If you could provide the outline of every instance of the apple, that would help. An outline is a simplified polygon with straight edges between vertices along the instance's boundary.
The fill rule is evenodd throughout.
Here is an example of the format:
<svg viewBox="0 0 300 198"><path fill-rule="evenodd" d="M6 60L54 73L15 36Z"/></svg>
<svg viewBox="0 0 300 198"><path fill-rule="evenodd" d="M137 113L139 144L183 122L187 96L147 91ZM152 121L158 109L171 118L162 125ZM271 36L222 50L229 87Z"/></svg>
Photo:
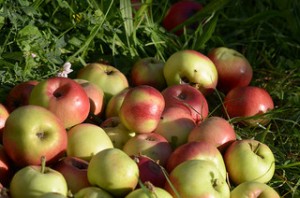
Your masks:
<svg viewBox="0 0 300 198"><path fill-rule="evenodd" d="M9 157L6 153L4 149L3 145L0 144L0 184L1 184L3 188L3 186L8 187L8 186L15 171L14 169L14 165L10 158Z"/></svg>
<svg viewBox="0 0 300 198"><path fill-rule="evenodd" d="M168 31L171 31L179 25L183 23L188 19L198 12L203 8L202 4L196 1L191 0L188 0L184 1L179 1L171 5L163 19L162 24L164 28ZM190 25L189 25L185 28L192 29L196 29L199 24L200 23L195 23ZM175 33L180 36L183 32L183 28L182 28L178 29Z"/></svg>
<svg viewBox="0 0 300 198"><path fill-rule="evenodd" d="M201 123L190 131L188 138L188 142L195 141L204 141L209 143L213 145L218 148L223 153L226 149L229 144L236 140L236 133L233 127L229 122L229 121L221 117L217 116L212 116L207 118Z"/></svg>
<svg viewBox="0 0 300 198"><path fill-rule="evenodd" d="M172 147L172 149L174 149L183 144L187 142L188 140L189 133L196 127L196 124L194 120L191 115L184 108L173 106L174 107L169 107L164 109L157 127L154 131L154 133L160 134L162 136L169 142Z"/></svg>
<svg viewBox="0 0 300 198"><path fill-rule="evenodd" d="M28 80L30 81L25 81L17 84L9 91L6 97L5 106L6 106L8 111L11 112L17 108L21 106L27 105L29 104L29 100L32 89L40 82L36 80Z"/></svg>
<svg viewBox="0 0 300 198"><path fill-rule="evenodd" d="M90 183L88 182L87 175L88 162L79 158L75 157L67 156L59 160L52 168L62 174L66 180L69 192L70 190L72 194L78 193L77 192L82 188L90 186Z"/></svg>
<svg viewBox="0 0 300 198"><path fill-rule="evenodd" d="M87 80L95 84L101 88L103 90L104 94L104 104L106 105L110 98L114 95L118 93L129 86L128 80L127 79L125 75L119 70L113 66L105 64L99 63L90 63L86 65L81 69L80 69L77 75L77 78Z"/></svg>
<svg viewBox="0 0 300 198"><path fill-rule="evenodd" d="M133 86L146 85L152 86L153 87L161 91L162 90L167 87L163 72L164 63L165 62L154 57L145 57L147 58L142 58L136 61L131 68L130 79Z"/></svg>
<svg viewBox="0 0 300 198"><path fill-rule="evenodd" d="M265 144L259 141L252 139L244 139L242 140L237 140L230 144L230 145L226 150L224 155L224 159L230 180L237 185L247 181L254 181L258 182L265 183L269 182L272 178L274 174L275 170L275 158L273 153L271 149Z"/></svg>
<svg viewBox="0 0 300 198"><path fill-rule="evenodd" d="M76 157L82 159L89 162L94 155L102 150L109 148L113 148L113 144L110 138L109 137L101 127L97 125L89 123L82 123L75 126L68 130L68 134L67 135L68 139L67 150L66 149L67 156L71 156Z"/></svg>
<svg viewBox="0 0 300 198"><path fill-rule="evenodd" d="M223 47L218 47L212 49L207 55L212 61L215 65L217 69L218 73L218 81L217 88L221 91L225 93L236 87L244 86L248 86L252 79L253 74L253 70L251 65L245 56L236 50L231 48Z"/></svg>
<svg viewBox="0 0 300 198"><path fill-rule="evenodd" d="M82 86L89 98L90 106L90 113L92 113L94 115L100 116L104 108L104 94L103 90L98 87L98 86L91 82L83 79L73 79Z"/></svg>
<svg viewBox="0 0 300 198"><path fill-rule="evenodd" d="M126 195L125 198L173 198L173 196L171 196L171 194L161 187L158 187L154 185L150 182L145 182L144 187L142 188L138 188Z"/></svg>
<svg viewBox="0 0 300 198"><path fill-rule="evenodd" d="M45 193L40 196L37 197L39 198L66 198L68 197L60 193L56 192L48 192L46 193Z"/></svg>
<svg viewBox="0 0 300 198"><path fill-rule="evenodd" d="M174 53L167 59L165 63L163 72L168 86L179 84L188 84L198 89L205 95L212 93L215 89L218 81L218 75L216 67L212 61L208 57L201 53L195 50L181 50Z"/></svg>
<svg viewBox="0 0 300 198"><path fill-rule="evenodd" d="M205 142L197 141L193 141L195 142L189 142L182 145L175 149L170 156L167 162L166 167L166 169L169 173L177 166L185 161L189 160L193 160L197 159L202 160L208 160L213 162L220 172L220 173L225 179L227 173L224 160L222 155L220 151L213 145L209 143Z"/></svg>
<svg viewBox="0 0 300 198"><path fill-rule="evenodd" d="M113 117L118 116L119 116L119 111L122 104L124 100L125 96L129 90L131 88L127 87L129 88L126 88L117 94L111 97L106 106L105 111L105 118Z"/></svg>
<svg viewBox="0 0 300 198"><path fill-rule="evenodd" d="M3 130L4 130L5 123L7 119L8 118L10 113L4 104L0 103L0 143L2 143Z"/></svg>
<svg viewBox="0 0 300 198"><path fill-rule="evenodd" d="M9 190L11 197L15 198L34 197L38 197L46 193L51 192L56 192L61 194L67 197L68 190L66 181L62 174L55 170L49 167L46 167L45 163L46 159L41 161L41 165L29 165L22 168L17 171L14 175L11 181L10 185Z"/></svg>
<svg viewBox="0 0 300 198"><path fill-rule="evenodd" d="M88 167L88 180L93 186L97 186L110 193L115 197L123 197L135 189L138 183L139 177L139 170L137 165L135 161L123 151L119 149L115 148L109 148L101 151L94 155L91 160Z"/></svg>
<svg viewBox="0 0 300 198"><path fill-rule="evenodd" d="M198 124L201 122L208 116L209 110L208 104L206 99L204 95L198 90L194 87L193 87L188 84L180 84L176 85L172 85L168 87L161 92L166 102L165 108L167 108L175 106L183 108L190 113L196 124Z"/></svg>
<svg viewBox="0 0 300 198"><path fill-rule="evenodd" d="M29 100L29 104L42 106L46 108L52 112L60 119L61 119L65 127L65 128L69 128L84 121L88 116L90 109L90 105L89 98L82 86L72 79L63 77L51 77L44 80L37 84L32 90Z"/></svg>
<svg viewBox="0 0 300 198"><path fill-rule="evenodd" d="M164 172L164 168L152 159L146 155L138 154L139 155L135 155L131 156L137 164L139 169L139 177L141 183L149 182L156 187L164 188L164 187L166 180L166 176ZM141 187L141 185L138 185L138 187Z"/></svg>
<svg viewBox="0 0 300 198"><path fill-rule="evenodd" d="M18 108L11 112L7 119L3 134L3 143L4 149L7 154L12 160L14 164L18 166L35 165L40 165L41 159L40 161L41 156L45 156L47 160L47 163L52 163L59 159L64 154L67 147L67 132L61 120L53 113L44 107L33 105L27 105Z"/></svg>
<svg viewBox="0 0 300 198"><path fill-rule="evenodd" d="M163 167L166 163L173 150L169 142L162 136L156 133L145 133L141 134L137 134L126 142L122 150L130 156L141 154L145 155L149 157L158 163Z"/></svg>
<svg viewBox="0 0 300 198"><path fill-rule="evenodd" d="M111 140L113 144L113 147L116 148L122 149L125 144L131 137L135 136L135 132L133 132L127 129L120 121L119 117L115 116L116 117L110 117L103 121L100 126L101 126L103 130L104 130Z"/></svg>
<svg viewBox="0 0 300 198"><path fill-rule="evenodd" d="M164 109L165 105L165 101L160 91L148 85L141 85L132 88L128 91L124 99L120 109L119 114L120 120L126 128L137 133L149 133L154 131L158 124L162 113Z"/></svg>
<svg viewBox="0 0 300 198"><path fill-rule="evenodd" d="M257 126L258 124L265 125L269 123L270 119L266 115L266 113L274 109L274 104L273 100L268 91L260 87L254 86L246 86L244 87L237 87L229 91L226 95L224 99L224 110L230 118L242 118L240 122L248 126Z"/></svg>
<svg viewBox="0 0 300 198"><path fill-rule="evenodd" d="M229 186L219 170L212 161L208 160L188 160L183 162L174 168L169 175L169 181L166 183L165 188L172 196L177 197L179 196L183 198L198 197L211 197L230 198L230 190ZM175 188L175 192L171 186L171 184Z"/></svg>
<svg viewBox="0 0 300 198"><path fill-rule="evenodd" d="M101 187L93 186L89 186L91 187L86 187L81 189L81 190L74 194L74 198L105 198L113 198L113 196L106 191L100 188Z"/></svg>
<svg viewBox="0 0 300 198"><path fill-rule="evenodd" d="M264 183L251 181L247 181L249 182L244 182L233 188L233 190L231 190L230 197L233 198L249 197L250 198L280 198L280 197L276 190L270 186Z"/></svg>

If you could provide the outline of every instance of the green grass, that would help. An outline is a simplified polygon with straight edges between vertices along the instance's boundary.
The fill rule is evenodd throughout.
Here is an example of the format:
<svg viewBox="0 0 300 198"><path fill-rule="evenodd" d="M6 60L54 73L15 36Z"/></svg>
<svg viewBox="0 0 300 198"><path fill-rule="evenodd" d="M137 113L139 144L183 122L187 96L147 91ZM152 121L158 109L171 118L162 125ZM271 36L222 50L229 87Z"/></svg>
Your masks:
<svg viewBox="0 0 300 198"><path fill-rule="evenodd" d="M111 1L89 0L84 1L76 0L63 1L39 0L34 1L26 0L0 0L0 98L2 102L10 88L20 82L32 79L40 80L56 74L66 60L71 62L75 71L73 75L87 63L104 59L128 75L133 62L140 57L154 56L165 61L173 53L182 49L194 49L204 53L217 46L225 46L233 48L243 53L252 65L254 69L254 78L252 84L265 88L269 91L275 102L276 108L269 114L271 121L268 126L252 128L236 126L236 130L241 138L254 138L266 142L274 152L276 157L276 172L274 178L268 183L273 187L284 197L300 197L300 85L300 3L296 0L276 0L248 1L240 0L234 1L224 0L200 1L205 5L204 10L191 19L186 24L205 19L205 23L193 32L186 31L180 38L162 28L161 22L170 4L176 1L157 1L145 0L141 8L137 12L132 8L129 0ZM215 101L209 101L215 105L215 113L218 112L220 98L216 97Z"/></svg>

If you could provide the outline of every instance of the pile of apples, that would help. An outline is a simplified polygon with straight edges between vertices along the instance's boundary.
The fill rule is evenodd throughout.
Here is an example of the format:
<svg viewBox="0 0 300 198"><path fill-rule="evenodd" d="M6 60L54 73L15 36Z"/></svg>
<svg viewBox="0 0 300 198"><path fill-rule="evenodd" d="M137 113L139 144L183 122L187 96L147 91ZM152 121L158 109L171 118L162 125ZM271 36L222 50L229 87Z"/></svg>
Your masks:
<svg viewBox="0 0 300 198"><path fill-rule="evenodd" d="M6 102L0 105L0 126L1 130L0 169L1 195L14 198L25 197L108 197L124 197L128 198L143 197L158 197L162 198L177 197L185 198L198 197L220 197L224 198L247 197L279 197L277 192L267 183L272 179L275 169L275 160L274 155L268 145L253 139L244 139L238 138L230 119L241 118L240 125L254 126L267 124L271 121L265 114L274 108L273 100L267 91L259 87L250 86L253 71L251 65L242 54L233 49L218 46L206 55L194 50L184 50L174 53L164 62L151 57L142 58L133 65L129 77L111 65L100 63L89 63L76 73L76 78L71 79L64 75L54 76L39 82L34 80L18 84L8 93ZM220 102L224 115L213 115L210 110L208 96L216 92L224 93L224 98Z"/></svg>

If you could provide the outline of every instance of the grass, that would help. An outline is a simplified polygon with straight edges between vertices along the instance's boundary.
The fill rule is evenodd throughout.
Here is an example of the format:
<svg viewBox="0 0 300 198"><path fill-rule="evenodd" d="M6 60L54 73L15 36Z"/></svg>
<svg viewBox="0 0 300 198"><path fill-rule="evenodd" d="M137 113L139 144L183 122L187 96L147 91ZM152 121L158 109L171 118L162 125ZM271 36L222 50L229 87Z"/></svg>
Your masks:
<svg viewBox="0 0 300 198"><path fill-rule="evenodd" d="M162 19L171 3L176 1L157 1L145 0L138 12L132 8L129 0L111 1L89 0L84 1L74 0L67 1L61 0L54 1L48 0L0 0L0 100L3 102L8 91L17 83L31 79L40 80L54 75L66 61L70 61L75 71L73 75L87 63L102 60L107 61L128 75L133 62L140 57L154 56L165 61L173 53L182 49L194 49L204 53L217 46L225 46L233 48L243 53L252 65L254 70L253 84L267 89L273 97L276 107L269 115L271 119L270 125L251 128L237 126L236 130L241 138L252 138L261 140L270 146L276 157L276 172L274 178L268 183L273 187L284 197L300 197L300 68L300 3L296 0L277 0L247 1L239 0L235 1L223 0L200 1L205 5L203 11L190 19L185 25L200 19L206 21L193 32L186 30L182 36L177 36L171 32L166 32L161 25ZM218 99L211 102L218 105Z"/></svg>

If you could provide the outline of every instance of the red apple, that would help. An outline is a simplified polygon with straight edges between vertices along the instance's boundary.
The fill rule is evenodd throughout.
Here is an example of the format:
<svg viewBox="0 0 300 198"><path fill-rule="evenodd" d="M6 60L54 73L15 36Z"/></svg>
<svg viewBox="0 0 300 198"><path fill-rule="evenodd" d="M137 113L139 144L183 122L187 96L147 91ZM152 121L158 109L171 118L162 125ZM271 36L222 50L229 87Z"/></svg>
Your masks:
<svg viewBox="0 0 300 198"><path fill-rule="evenodd" d="M169 9L164 17L162 24L164 28L169 31L173 30L174 28L183 23L188 19L198 12L203 8L202 4L196 1L190 0L186 0L188 1L179 1L173 4ZM199 24L200 23L195 23L186 27L189 29L196 29ZM182 28L174 32L178 35L180 35L184 32Z"/></svg>
<svg viewBox="0 0 300 198"><path fill-rule="evenodd" d="M7 119L8 118L10 113L6 107L6 106L1 103L0 104L0 143L2 143L3 130L4 130L5 123Z"/></svg>
<svg viewBox="0 0 300 198"><path fill-rule="evenodd" d="M120 121L122 122L124 126L128 128L128 129L137 133L149 133L154 131L158 124L162 113L164 109L165 105L165 101L160 91L151 86L145 85L141 85L132 88L128 91L124 99L119 112Z"/></svg>
<svg viewBox="0 0 300 198"><path fill-rule="evenodd" d="M200 91L193 87L187 84L180 84L178 85L173 85L168 87L162 91L162 94L166 102L165 108L174 107L174 106L182 108L186 110L191 115L195 122L196 123L198 124L208 116L209 110L208 104L206 99L205 97Z"/></svg>
<svg viewBox="0 0 300 198"><path fill-rule="evenodd" d="M87 175L88 162L79 158L75 157L71 157L67 156L59 160L53 167L53 169L59 172L63 175L66 180L69 192L70 190L72 194L76 194L79 190L85 187L91 186L88 180Z"/></svg>
<svg viewBox="0 0 300 198"><path fill-rule="evenodd" d="M264 114L273 109L274 109L274 103L272 98L268 92L264 89L259 87L253 86L247 86L243 87L237 87L233 89L228 92L224 99L224 109L230 118L242 118L241 121L243 123L250 126L256 126L259 124L265 125L270 121Z"/></svg>
<svg viewBox="0 0 300 198"><path fill-rule="evenodd" d="M18 166L35 165L39 165L41 162L41 157L45 156L47 160L47 163L55 163L63 154L64 156L67 146L67 132L62 122L55 114L43 107L32 105L27 105L18 108L13 111L7 119L3 134L3 146L8 156L13 160L14 164Z"/></svg>
<svg viewBox="0 0 300 198"><path fill-rule="evenodd" d="M156 133L146 133L142 134L137 134L126 142L122 150L130 156L141 154L145 155L149 157L160 164L162 166L164 166L172 152L172 148L168 141L162 136Z"/></svg>
<svg viewBox="0 0 300 198"><path fill-rule="evenodd" d="M33 105L38 105L46 108L55 114L58 118L62 120L65 128L71 127L84 121L88 116L90 109L90 105L89 98L82 86L73 80L69 78L59 77L52 77L42 81L34 87L32 91L30 96L29 103Z"/></svg>
<svg viewBox="0 0 300 198"><path fill-rule="evenodd" d="M148 85L153 87L159 90L162 90L167 86L166 83L163 73L164 62L163 61L153 57L145 57L147 58L142 58L136 61L132 67L130 76L131 82L133 86L144 85Z"/></svg>
<svg viewBox="0 0 300 198"><path fill-rule="evenodd" d="M9 112L11 112L15 109L21 106L27 105L29 104L29 100L32 89L39 83L37 80L31 80L27 81L17 84L11 89L6 97L6 102L5 106L6 106Z"/></svg>
<svg viewBox="0 0 300 198"><path fill-rule="evenodd" d="M190 132L189 135L188 140L189 142L194 141L203 141L207 142L216 147L222 152L225 150L230 143L236 140L236 134L234 129L232 125L225 119L221 117L216 116L212 116L207 118Z"/></svg>

